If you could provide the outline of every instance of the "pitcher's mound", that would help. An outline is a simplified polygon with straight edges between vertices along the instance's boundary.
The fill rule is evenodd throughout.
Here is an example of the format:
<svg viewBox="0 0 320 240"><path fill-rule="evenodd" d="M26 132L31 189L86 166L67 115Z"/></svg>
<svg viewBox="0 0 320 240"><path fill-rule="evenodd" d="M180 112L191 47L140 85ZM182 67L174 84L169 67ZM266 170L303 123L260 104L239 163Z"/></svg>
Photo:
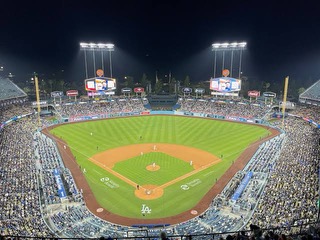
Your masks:
<svg viewBox="0 0 320 240"><path fill-rule="evenodd" d="M158 187L159 186L153 185L144 185L139 187L139 191L138 189L135 190L135 194L138 198L146 200L152 200L161 197L163 194L163 189Z"/></svg>
<svg viewBox="0 0 320 240"><path fill-rule="evenodd" d="M160 166L159 165L155 165L151 164L152 165L149 165L145 168L149 171L156 171L160 169Z"/></svg>

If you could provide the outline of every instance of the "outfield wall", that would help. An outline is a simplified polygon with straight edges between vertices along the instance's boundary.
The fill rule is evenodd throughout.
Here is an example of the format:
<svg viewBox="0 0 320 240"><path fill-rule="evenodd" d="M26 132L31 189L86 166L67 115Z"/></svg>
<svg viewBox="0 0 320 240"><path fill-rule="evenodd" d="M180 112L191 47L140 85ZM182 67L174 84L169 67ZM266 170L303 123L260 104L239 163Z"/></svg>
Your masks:
<svg viewBox="0 0 320 240"><path fill-rule="evenodd" d="M140 112L136 111L138 112L130 112L108 113L101 114L87 115L75 115L71 116L68 118L68 122L86 121L89 120L101 119L119 117L137 116L142 115L160 115L158 114L166 115L170 115L191 116L209 118L219 119L222 120L228 120L235 121L252 123L256 123L260 124L263 123L262 119L254 118L246 118L238 116L228 115L224 116L224 115L213 114L201 113L197 113L185 111L144 111Z"/></svg>

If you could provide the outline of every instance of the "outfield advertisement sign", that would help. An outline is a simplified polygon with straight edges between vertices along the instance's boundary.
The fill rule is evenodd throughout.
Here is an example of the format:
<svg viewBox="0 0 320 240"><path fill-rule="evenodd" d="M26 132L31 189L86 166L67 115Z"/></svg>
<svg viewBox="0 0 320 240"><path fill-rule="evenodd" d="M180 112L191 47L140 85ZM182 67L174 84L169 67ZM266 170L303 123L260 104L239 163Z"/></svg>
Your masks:
<svg viewBox="0 0 320 240"><path fill-rule="evenodd" d="M156 115L160 114L171 115L183 115L188 116L205 117L219 119L223 119L233 121L245 122L252 123L256 122L257 123L261 123L261 119L252 119L235 116L226 116L213 114L199 113L190 112L176 111L143 111L141 112L132 112L108 113L103 114L87 115L74 115L69 117L68 121L70 122L83 121L96 119L100 119L118 117L134 116L141 115L151 115L149 114ZM313 125L319 126L320 126L320 125L315 124Z"/></svg>
<svg viewBox="0 0 320 240"><path fill-rule="evenodd" d="M189 116L193 116L194 115L193 112L184 112L184 115Z"/></svg>
<svg viewBox="0 0 320 240"><path fill-rule="evenodd" d="M174 114L174 111L151 111L150 114L168 114L169 115Z"/></svg>
<svg viewBox="0 0 320 240"><path fill-rule="evenodd" d="M125 93L123 94L127 93L131 93L132 91L132 89L130 88L122 88L121 91L121 93Z"/></svg>
<svg viewBox="0 0 320 240"><path fill-rule="evenodd" d="M192 93L192 88L186 87L182 89L182 92L188 94Z"/></svg>
<svg viewBox="0 0 320 240"><path fill-rule="evenodd" d="M107 92L103 91L99 91L97 92L87 92L88 96L91 97L97 96L110 95L115 95L115 92L113 91Z"/></svg>
<svg viewBox="0 0 320 240"><path fill-rule="evenodd" d="M75 97L79 95L78 90L68 90L66 93L66 95L71 97Z"/></svg>
<svg viewBox="0 0 320 240"><path fill-rule="evenodd" d="M252 91L248 91L248 96L251 97L256 97L254 98L260 97L260 91L254 90L250 90Z"/></svg>
<svg viewBox="0 0 320 240"><path fill-rule="evenodd" d="M195 93L204 94L205 93L205 89L201 88L196 88L195 91Z"/></svg>
<svg viewBox="0 0 320 240"><path fill-rule="evenodd" d="M225 119L225 116L213 114L207 114L207 117L211 118L220 119Z"/></svg>
<svg viewBox="0 0 320 240"><path fill-rule="evenodd" d="M263 95L263 97L268 98L276 98L276 93L272 92L264 92Z"/></svg>
<svg viewBox="0 0 320 240"><path fill-rule="evenodd" d="M232 92L217 92L213 91L212 90L211 95L220 96L226 96L237 97L238 95L238 93Z"/></svg>
<svg viewBox="0 0 320 240"><path fill-rule="evenodd" d="M247 122L247 118L240 117L234 116L226 116L225 119L235 121Z"/></svg>
<svg viewBox="0 0 320 240"><path fill-rule="evenodd" d="M68 120L70 122L74 122L91 120L98 119L110 118L117 117L135 116L142 115L148 115L151 113L147 111L143 111L145 112L129 112L111 113L112 114L107 113L103 114L87 115L78 115L70 116Z"/></svg>
<svg viewBox="0 0 320 240"><path fill-rule="evenodd" d="M89 120L98 119L106 118L106 114L102 114L100 115L84 116L71 116L69 119L70 122L83 121Z"/></svg>
<svg viewBox="0 0 320 240"><path fill-rule="evenodd" d="M58 191L58 196L61 198L65 198L67 197L66 194L64 186L62 180L60 173L58 169L54 169L53 172L56 182Z"/></svg>
<svg viewBox="0 0 320 240"><path fill-rule="evenodd" d="M63 96L63 92L61 91L53 91L55 92L51 92L51 97L55 98L56 97L62 97Z"/></svg>
<svg viewBox="0 0 320 240"><path fill-rule="evenodd" d="M48 104L48 102L44 100L40 101L39 101L40 106L47 106ZM38 102L37 101L33 101L35 102L32 102L32 106L35 107L37 106Z"/></svg>
<svg viewBox="0 0 320 240"><path fill-rule="evenodd" d="M139 113L141 114L139 115L150 115L150 112L148 111L144 111Z"/></svg>
<svg viewBox="0 0 320 240"><path fill-rule="evenodd" d="M134 87L134 92L137 93L143 93L144 92L144 88L142 87L136 87L135 89Z"/></svg>
<svg viewBox="0 0 320 240"><path fill-rule="evenodd" d="M193 113L193 116L198 117L205 117L206 114L202 113Z"/></svg>

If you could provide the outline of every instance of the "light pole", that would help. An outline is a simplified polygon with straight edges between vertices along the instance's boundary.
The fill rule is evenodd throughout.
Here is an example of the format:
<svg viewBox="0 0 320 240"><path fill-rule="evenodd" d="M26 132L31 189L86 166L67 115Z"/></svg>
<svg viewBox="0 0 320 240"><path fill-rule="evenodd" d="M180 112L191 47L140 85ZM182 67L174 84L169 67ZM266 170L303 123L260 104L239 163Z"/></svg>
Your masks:
<svg viewBox="0 0 320 240"><path fill-rule="evenodd" d="M110 75L111 79L113 77L112 68L112 63L111 52L114 51L114 44L106 44L106 46L109 52L110 69Z"/></svg>
<svg viewBox="0 0 320 240"><path fill-rule="evenodd" d="M105 52L109 52L109 59L110 75L111 79L113 75L112 68L112 57L111 52L114 51L114 44L110 43L89 43L81 42L80 45L80 49L84 51L85 65L86 78L88 78L88 65L87 60L86 51L92 51L93 53L93 69L94 75L95 77L96 65L96 52L100 52L101 54L101 69L104 70L104 57L103 53Z"/></svg>
<svg viewBox="0 0 320 240"><path fill-rule="evenodd" d="M231 52L230 74L231 77L233 73L233 66L234 56L234 52L239 51L239 75L238 73L239 79L240 79L242 64L242 51L246 49L247 43L245 42L234 42L230 43L226 42L224 43L213 43L212 46L212 50L214 53L214 78L216 77L217 59L217 54L218 52L222 52L222 71L225 67L225 61L226 55L225 57L225 52Z"/></svg>

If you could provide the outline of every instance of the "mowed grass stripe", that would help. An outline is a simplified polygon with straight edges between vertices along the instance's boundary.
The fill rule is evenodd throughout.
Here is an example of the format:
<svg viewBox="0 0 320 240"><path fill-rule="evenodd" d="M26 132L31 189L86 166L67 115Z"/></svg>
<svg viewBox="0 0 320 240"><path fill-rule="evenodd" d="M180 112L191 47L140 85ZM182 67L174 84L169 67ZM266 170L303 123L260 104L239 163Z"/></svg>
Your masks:
<svg viewBox="0 0 320 240"><path fill-rule="evenodd" d="M91 188L100 205L114 213L126 217L151 219L172 216L191 209L200 200L231 165L236 158L251 143L268 134L268 131L258 126L241 124L223 121L216 121L208 119L167 116L145 116L141 117L121 118L62 125L50 131L67 142L76 158L79 165L87 170L86 177ZM161 198L147 201L136 198L134 194L135 188L104 170L89 161L87 159L98 152L126 145L152 142L158 142L179 144L197 148L207 151L217 156L224 155L222 162L171 185L164 190L164 194ZM162 169L170 168L158 175L147 175L139 170L141 167L137 156L137 162L125 160L134 165L120 167L120 172L135 179L142 185L147 184L160 185L165 180L176 178L175 174L181 172L181 167L169 167L174 161L163 156L161 161ZM99 180L104 176L117 183L120 187L112 188ZM142 216L141 211L142 204L147 204L152 210L153 214ZM200 181L194 186L189 185L189 190L185 191L180 188L182 184L188 184ZM144 154L140 160L150 163L148 155ZM94 136L89 136L92 131ZM186 167L190 167L185 161ZM142 140L138 139L141 134ZM95 148L99 145L99 149Z"/></svg>

